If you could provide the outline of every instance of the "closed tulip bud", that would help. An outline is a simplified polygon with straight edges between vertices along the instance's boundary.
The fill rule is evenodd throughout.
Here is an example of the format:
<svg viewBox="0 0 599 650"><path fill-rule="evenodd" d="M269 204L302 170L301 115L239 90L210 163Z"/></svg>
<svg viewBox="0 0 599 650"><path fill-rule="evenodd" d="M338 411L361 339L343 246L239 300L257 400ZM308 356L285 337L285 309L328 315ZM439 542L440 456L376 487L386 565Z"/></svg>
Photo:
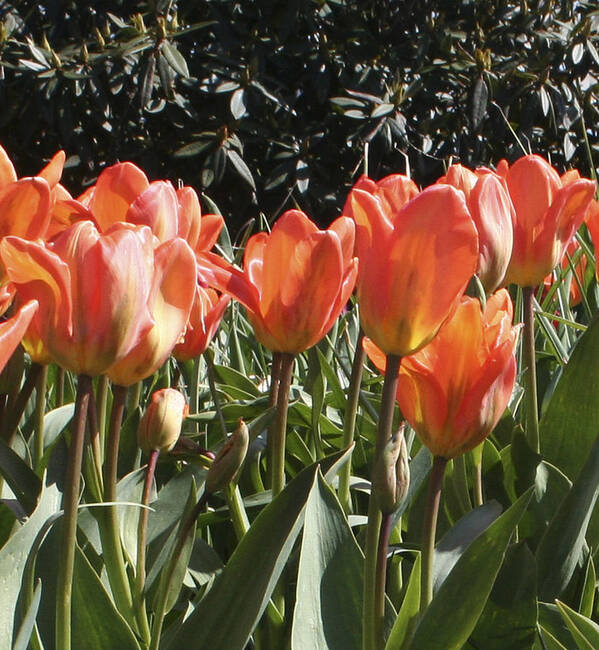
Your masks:
<svg viewBox="0 0 599 650"><path fill-rule="evenodd" d="M405 425L402 425L398 431L390 438L374 467L372 487L380 509L384 515L391 514L397 510L407 495L410 478L407 449L404 434Z"/></svg>
<svg viewBox="0 0 599 650"><path fill-rule="evenodd" d="M243 463L247 452L249 441L249 431L247 426L240 417L236 431L226 440L224 445L218 453L211 466L206 478L205 489L207 493L214 493L222 489L234 479Z"/></svg>
<svg viewBox="0 0 599 650"><path fill-rule="evenodd" d="M153 450L157 450L161 452L170 451L178 440L180 434L182 423L188 412L188 408L183 395L177 390L170 388L154 391L150 402L138 428L138 444L141 449L148 453Z"/></svg>

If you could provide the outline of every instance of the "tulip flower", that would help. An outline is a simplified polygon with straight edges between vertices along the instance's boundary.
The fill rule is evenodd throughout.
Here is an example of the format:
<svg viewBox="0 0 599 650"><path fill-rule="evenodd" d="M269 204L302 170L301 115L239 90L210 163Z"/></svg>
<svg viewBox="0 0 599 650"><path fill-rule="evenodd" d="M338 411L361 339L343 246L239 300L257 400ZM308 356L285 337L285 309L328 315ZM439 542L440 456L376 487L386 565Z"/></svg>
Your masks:
<svg viewBox="0 0 599 650"><path fill-rule="evenodd" d="M177 390L170 387L153 392L150 403L139 424L137 437L140 448L148 453L153 450L157 450L161 452L166 452L173 448L179 437L183 421L189 411L184 396Z"/></svg>
<svg viewBox="0 0 599 650"><path fill-rule="evenodd" d="M363 331L386 353L401 356L411 354L428 343L455 308L476 269L478 260L478 238L475 226L467 208L463 193L447 185L432 186L419 193L412 181L400 175L393 175L375 183L369 179L360 179L351 191L344 209L344 214L351 216L356 224L356 253L361 263L357 284L357 294Z"/></svg>
<svg viewBox="0 0 599 650"><path fill-rule="evenodd" d="M35 298L39 303L39 333L52 358L60 365L78 374L99 375L127 354L153 325L148 305L154 270L153 238L149 229L118 225L101 235L90 221L80 221L61 233L52 243L32 242L16 237L5 237L0 244L0 255L9 276L24 300Z"/></svg>
<svg viewBox="0 0 599 650"><path fill-rule="evenodd" d="M64 190L54 209L53 217L60 230L60 224L69 225L80 219L89 219L96 223L101 232L120 222L149 226L161 243L177 237L185 239L195 252L207 251L213 247L224 225L222 215L202 214L199 201L196 192L190 187L182 187L176 191L169 181L157 181L150 183L142 170L132 163L124 162L107 167L99 176L96 183L75 200Z"/></svg>
<svg viewBox="0 0 599 650"><path fill-rule="evenodd" d="M516 375L515 349L520 327L512 326L513 308L508 292L504 289L492 295L482 312L478 299L463 297L453 316L445 323L431 343L413 355L402 359L396 398L404 416L434 456L451 459L477 446L489 435L504 412L512 393ZM385 357L371 341L365 341L364 345L368 355L382 372L385 367Z"/></svg>
<svg viewBox="0 0 599 650"><path fill-rule="evenodd" d="M258 233L248 240L244 256L244 272L239 271L214 254L200 256L199 263L206 280L221 291L230 294L246 307L257 339L266 347L275 352L297 354L313 346L325 336L347 302L353 290L357 272L357 259L352 257L354 242L354 224L346 217L339 218L327 230L321 231L302 211L290 210L283 214L276 222L270 234Z"/></svg>
<svg viewBox="0 0 599 650"><path fill-rule="evenodd" d="M208 347L218 328L226 308L230 300L230 296L224 294L220 296L215 290L202 287L198 284L195 291L195 295L188 324L182 341L177 344L173 350L173 356L180 361L186 361L200 356Z"/></svg>
<svg viewBox="0 0 599 650"><path fill-rule="evenodd" d="M504 277L511 257L513 244L513 228L514 210L508 194L500 177L486 169L472 171L460 165L452 165L444 176L436 182L452 185L464 193L469 210L477 229L479 237L479 256L477 273L487 293L493 292L501 283Z"/></svg>
<svg viewBox="0 0 599 650"><path fill-rule="evenodd" d="M574 179L569 175L562 179L551 165L537 154L520 157L511 167L504 159L497 165L497 173L504 178L515 210L513 251L504 282L527 287L537 286L561 261L567 247L575 233L582 223L595 191L595 183L585 179Z"/></svg>
<svg viewBox="0 0 599 650"><path fill-rule="evenodd" d="M148 307L154 323L152 327L141 335L136 345L120 360L105 371L108 376L116 385L129 386L154 373L167 359L185 331L193 303L196 285L196 267L194 253L184 240L176 238L165 242L156 248L154 255L154 267L148 301Z"/></svg>

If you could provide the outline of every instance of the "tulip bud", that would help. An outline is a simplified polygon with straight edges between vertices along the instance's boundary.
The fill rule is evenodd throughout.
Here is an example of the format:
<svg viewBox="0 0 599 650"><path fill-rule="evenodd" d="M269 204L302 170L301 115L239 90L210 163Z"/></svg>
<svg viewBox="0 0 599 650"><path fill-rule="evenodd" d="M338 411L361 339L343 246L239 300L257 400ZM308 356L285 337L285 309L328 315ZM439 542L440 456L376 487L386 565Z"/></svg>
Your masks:
<svg viewBox="0 0 599 650"><path fill-rule="evenodd" d="M247 426L240 417L236 431L226 440L223 447L221 448L211 466L206 478L205 489L207 493L214 493L223 488L235 478L244 461L247 452L249 440L249 431Z"/></svg>
<svg viewBox="0 0 599 650"><path fill-rule="evenodd" d="M138 444L142 450L148 453L153 450L170 451L177 441L179 437L183 420L189 411L183 395L177 390L170 388L154 391L150 402L138 428Z"/></svg>
<svg viewBox="0 0 599 650"><path fill-rule="evenodd" d="M373 475L372 488L380 509L384 515L393 513L398 509L407 494L410 478L407 449L404 436L405 425L403 423L398 431L390 438L375 465Z"/></svg>

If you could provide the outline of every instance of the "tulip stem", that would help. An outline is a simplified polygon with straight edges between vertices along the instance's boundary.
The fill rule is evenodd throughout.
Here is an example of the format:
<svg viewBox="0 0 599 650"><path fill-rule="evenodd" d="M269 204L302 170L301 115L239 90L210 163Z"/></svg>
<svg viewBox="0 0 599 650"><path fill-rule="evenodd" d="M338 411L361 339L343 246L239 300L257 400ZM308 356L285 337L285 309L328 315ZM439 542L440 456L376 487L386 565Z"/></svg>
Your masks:
<svg viewBox="0 0 599 650"><path fill-rule="evenodd" d="M382 514L377 553L376 572L375 611L375 618L377 622L376 631L375 629L377 647L384 648L385 641L384 636L385 594L387 567L387 559L388 545L392 527L392 514Z"/></svg>
<svg viewBox="0 0 599 650"><path fill-rule="evenodd" d="M360 330L357 341L352 365L346 405L344 416L343 433L343 448L348 448L352 443L354 439L356 418L358 407L365 354L362 343L363 339L363 334ZM348 460L339 471L339 483L338 494L340 502L346 514L350 514L352 507L350 493L351 461L351 454Z"/></svg>
<svg viewBox="0 0 599 650"><path fill-rule="evenodd" d="M62 541L59 554L56 596L55 638L57 650L71 650L71 609L73 573L76 547L77 515L81 471L87 413L92 387L91 377L81 374L78 379L75 409L71 439L69 447L67 470L63 498Z"/></svg>
<svg viewBox="0 0 599 650"><path fill-rule="evenodd" d="M420 615L422 615L432 600L433 596L433 571L436 530L443 480L447 459L435 455L430 476L422 534L422 544L421 553L422 561Z"/></svg>
<svg viewBox="0 0 599 650"><path fill-rule="evenodd" d="M380 581L380 570L377 574L377 568L379 564L380 533L383 522L383 516L376 500L376 496L371 488L369 504L365 554L364 575L363 610L363 650L380 650L383 646L384 602L384 582L382 599L383 605L383 618L380 614L380 595L377 595L377 586ZM385 375L375 448L373 467L376 467L387 443L392 434L398 376L401 360L400 355L387 355Z"/></svg>
<svg viewBox="0 0 599 650"><path fill-rule="evenodd" d="M108 396L109 380L107 376L103 375L98 378L97 397L98 428L100 439L100 447L102 451L105 449L106 423Z"/></svg>
<svg viewBox="0 0 599 650"><path fill-rule="evenodd" d="M61 407L64 403L64 392L65 374L65 370L62 366L58 366L57 376L56 383L56 407Z"/></svg>
<svg viewBox="0 0 599 650"><path fill-rule="evenodd" d="M99 517L99 526L106 569L117 607L127 620L131 620L133 615L133 604L131 590L127 574L120 535L117 506L111 505L105 507ZM110 419L104 468L104 501L114 503L117 499L117 473L120 433L127 396L127 387L113 385L113 402Z"/></svg>
<svg viewBox="0 0 599 650"><path fill-rule="evenodd" d="M35 422L34 444L33 455L33 467L40 472L44 448L44 419L46 400L46 393L48 373L48 365L43 365L40 373L37 378L36 387Z"/></svg>
<svg viewBox="0 0 599 650"><path fill-rule="evenodd" d="M269 407L276 407L278 399L280 382L281 368L281 353L273 351L268 404ZM274 454L274 440L275 436L274 431L275 423L275 419L273 419L268 429L266 443L266 464L267 468L266 483L267 487L272 487L271 481L274 462L273 456Z"/></svg>
<svg viewBox="0 0 599 650"><path fill-rule="evenodd" d="M534 287L523 287L524 326L523 333L523 353L525 368L525 375L524 380L526 391L526 432L528 443L534 452L538 453L540 448L538 413L537 384L536 379L535 350L534 315Z"/></svg>
<svg viewBox="0 0 599 650"><path fill-rule="evenodd" d="M214 355L212 350L209 347L203 354L204 358L206 362L208 382L210 391L221 429L222 435L222 440L226 440L227 436L227 427L218 396L216 385L216 378L214 366Z"/></svg>
<svg viewBox="0 0 599 650"><path fill-rule="evenodd" d="M137 539L137 556L136 560L137 564L135 578L135 597L137 614L137 618L142 636L147 645L150 641L150 632L145 605L145 599L144 592L146 573L145 569L146 559L146 552L148 513L148 509L144 507L140 512L138 524ZM160 451L157 449L150 450L141 504L146 507L149 503L150 495L156 467Z"/></svg>
<svg viewBox="0 0 599 650"><path fill-rule="evenodd" d="M287 414L289 402L289 395L292 377L295 355L287 353L281 353L281 363L277 405L274 425L270 432L272 435L272 455L271 478L271 486L273 499L281 492L285 484L285 450L287 419Z"/></svg>

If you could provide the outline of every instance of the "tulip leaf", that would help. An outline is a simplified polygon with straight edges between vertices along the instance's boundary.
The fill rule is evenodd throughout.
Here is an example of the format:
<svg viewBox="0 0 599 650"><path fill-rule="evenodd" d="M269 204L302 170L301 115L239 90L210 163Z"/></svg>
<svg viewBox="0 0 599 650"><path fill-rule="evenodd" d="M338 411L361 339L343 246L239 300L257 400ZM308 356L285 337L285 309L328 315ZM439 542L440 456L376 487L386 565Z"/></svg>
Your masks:
<svg viewBox="0 0 599 650"><path fill-rule="evenodd" d="M319 473L318 480L307 501L296 591L296 602L293 620L291 648L299 650L310 648L360 650L361 644L362 591L363 556L348 525L347 520L335 495Z"/></svg>
<svg viewBox="0 0 599 650"><path fill-rule="evenodd" d="M511 537L531 498L530 489L479 536L463 554L434 597L419 623L410 646L410 650L429 650L433 648L443 648L449 650L461 648L471 634L486 603L504 558Z"/></svg>
<svg viewBox="0 0 599 650"><path fill-rule="evenodd" d="M523 542L508 549L505 560L500 570L488 600L471 638L477 647L483 647L487 650L503 650L508 647L512 650L523 650L533 647L538 617L536 595L536 571L534 557L526 544Z"/></svg>
<svg viewBox="0 0 599 650"><path fill-rule="evenodd" d="M549 648L551 644L569 649L573 648L575 644L571 633L564 621L560 611L555 604L551 604L540 602L538 603L539 621L539 625L543 638L549 635L550 641Z"/></svg>
<svg viewBox="0 0 599 650"><path fill-rule="evenodd" d="M115 607L103 584L82 551L76 547L73 587L73 605L72 642L74 648L83 648L87 647L101 649L119 648L119 650L141 650L133 633L124 619Z"/></svg>
<svg viewBox="0 0 599 650"><path fill-rule="evenodd" d="M571 578L580 559L584 544L587 529L597 497L599 486L599 436L589 451L588 458L578 477L563 500L541 539L536 553L539 581L539 594L541 599L548 602L561 595Z"/></svg>
<svg viewBox="0 0 599 650"><path fill-rule="evenodd" d="M38 581L35 588L32 600L27 610L20 626L18 634L13 646L11 650L27 650L32 633L35 625L35 621L39 607L41 598L41 590L42 586L41 581Z"/></svg>
<svg viewBox="0 0 599 650"><path fill-rule="evenodd" d="M557 599L556 603L561 615L565 622L575 641L576 645L579 650L596 650L599 646L599 625L590 619L578 613Z"/></svg>
<svg viewBox="0 0 599 650"><path fill-rule="evenodd" d="M23 460L8 446L4 440L0 439L0 473L4 478L27 515L29 515L35 508L41 489L41 482L39 478Z"/></svg>
<svg viewBox="0 0 599 650"><path fill-rule="evenodd" d="M500 516L502 509L496 501L491 501L474 509L459 520L443 537L435 547L434 566L434 577L433 588L436 593L460 558L474 540L481 534Z"/></svg>
<svg viewBox="0 0 599 650"><path fill-rule="evenodd" d="M212 587L179 629L170 639L169 647L205 647L214 650L227 650L244 647L267 604L303 524L306 503L317 480L318 464L302 471L257 517L235 550L225 568L215 580Z"/></svg>
<svg viewBox="0 0 599 650"><path fill-rule="evenodd" d="M418 553L411 572L409 582L401 607L392 629L386 645L386 650L398 650L401 648L407 647L414 631L418 618L420 603L421 585L421 557Z"/></svg>
<svg viewBox="0 0 599 650"><path fill-rule="evenodd" d="M0 627L0 647L10 649L12 642L15 608L18 600L27 561L34 546L38 535L45 527L47 520L57 513L60 506L60 494L55 485L45 488L42 492L38 506L29 518L12 536L0 551L0 607L3 623Z"/></svg>
<svg viewBox="0 0 599 650"><path fill-rule="evenodd" d="M244 375L236 370L230 367L218 365L214 364L214 368L217 378L220 383L236 387L242 390L253 397L259 397L263 394L254 383Z"/></svg>
<svg viewBox="0 0 599 650"><path fill-rule="evenodd" d="M599 356L599 318L595 318L574 349L540 423L540 433L541 451L545 459L560 469L572 480L579 474L589 454L599 430L599 366L596 361ZM576 425L573 427L572 413L576 413Z"/></svg>

